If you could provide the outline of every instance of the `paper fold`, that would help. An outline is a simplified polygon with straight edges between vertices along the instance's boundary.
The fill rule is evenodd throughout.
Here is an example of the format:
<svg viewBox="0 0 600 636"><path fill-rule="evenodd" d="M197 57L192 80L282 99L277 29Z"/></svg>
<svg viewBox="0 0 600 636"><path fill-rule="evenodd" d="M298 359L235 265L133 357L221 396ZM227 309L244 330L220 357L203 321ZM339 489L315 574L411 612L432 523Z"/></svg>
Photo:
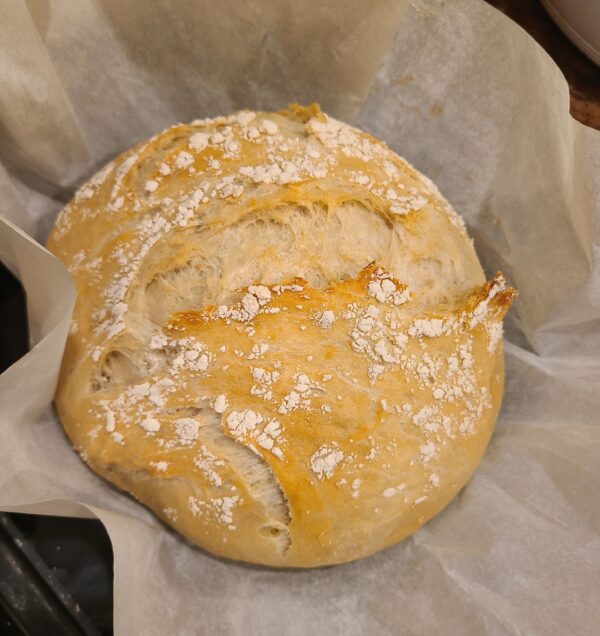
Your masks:
<svg viewBox="0 0 600 636"><path fill-rule="evenodd" d="M15 3L0 26L2 95L0 99L0 214L13 222L0 220L0 258L20 278L27 292L32 350L0 377L0 509L98 517L109 531L115 557L115 634L424 634L593 634L599 625L600 512L600 134L573 121L568 114L568 86L554 63L518 26L479 0L348 3L228 1L207 5L178 1L52 0L47 3ZM92 474L71 448L50 406L74 300L74 287L63 266L24 232L43 242L58 210L79 183L113 155L170 124L247 107L276 109L291 101L316 101L331 113L376 134L436 182L467 223L488 274L501 269L521 293L507 321L505 400L491 445L472 481L444 512L405 542L361 562L321 570L281 571L223 562L187 544L139 505Z"/></svg>

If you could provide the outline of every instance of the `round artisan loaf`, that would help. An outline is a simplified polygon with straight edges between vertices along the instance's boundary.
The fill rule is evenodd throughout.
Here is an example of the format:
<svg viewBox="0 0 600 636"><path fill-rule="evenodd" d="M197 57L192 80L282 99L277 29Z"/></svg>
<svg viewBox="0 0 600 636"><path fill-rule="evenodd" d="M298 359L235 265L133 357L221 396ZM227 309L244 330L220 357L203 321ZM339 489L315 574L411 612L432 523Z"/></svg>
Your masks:
<svg viewBox="0 0 600 636"><path fill-rule="evenodd" d="M487 284L463 223L431 182L375 138L324 115L317 107L292 106L277 113L238 112L232 116L174 126L120 156L85 184L58 217L48 246L67 266L76 281L78 296L56 396L58 413L73 444L94 471L137 498L188 539L220 556L270 565L304 567L338 563L363 557L405 538L443 508L466 483L485 451L501 400L503 381L501 322L514 294L499 274Z"/></svg>

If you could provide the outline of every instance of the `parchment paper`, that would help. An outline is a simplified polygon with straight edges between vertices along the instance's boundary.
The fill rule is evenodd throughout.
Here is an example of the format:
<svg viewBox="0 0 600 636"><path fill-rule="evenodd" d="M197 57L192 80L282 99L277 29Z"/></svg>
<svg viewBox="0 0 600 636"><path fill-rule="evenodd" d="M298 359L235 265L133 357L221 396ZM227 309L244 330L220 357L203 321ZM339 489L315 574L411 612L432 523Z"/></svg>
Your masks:
<svg viewBox="0 0 600 636"><path fill-rule="evenodd" d="M0 221L0 257L25 284L33 349L0 377L0 509L99 517L109 532L115 556L115 634L371 635L478 634L589 635L599 633L600 617L600 134L569 118L567 83L549 57L516 25L479 0L343 1L269 1L15 0L0 7L0 214L13 222ZM55 215L79 183L112 156L169 124L244 108L278 108L289 101L316 101L330 113L377 134L434 180L467 221L488 274L500 268L521 293L507 323L505 401L495 434L476 476L447 510L406 541L367 560L333 568L305 571L278 571L220 561L190 546L155 520L149 512L93 475L72 451L50 406L75 291L63 267L32 239L44 242Z"/></svg>

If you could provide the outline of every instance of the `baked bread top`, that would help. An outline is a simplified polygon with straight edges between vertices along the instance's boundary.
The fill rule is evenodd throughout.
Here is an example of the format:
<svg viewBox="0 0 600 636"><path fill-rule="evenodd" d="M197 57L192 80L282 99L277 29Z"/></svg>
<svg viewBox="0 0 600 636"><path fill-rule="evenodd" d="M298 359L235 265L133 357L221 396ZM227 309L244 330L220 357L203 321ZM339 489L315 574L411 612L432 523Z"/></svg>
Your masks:
<svg viewBox="0 0 600 636"><path fill-rule="evenodd" d="M487 283L463 224L432 183L378 140L325 115L316 107L293 106L277 113L240 112L230 116L175 126L124 153L85 184L58 218L48 246L70 269L79 291L56 398L60 419L76 448L95 471L138 498L189 539L221 556L273 565L302 567L343 562L365 556L406 536L445 506L473 472L489 439L502 394L501 322L514 294L499 274Z"/></svg>

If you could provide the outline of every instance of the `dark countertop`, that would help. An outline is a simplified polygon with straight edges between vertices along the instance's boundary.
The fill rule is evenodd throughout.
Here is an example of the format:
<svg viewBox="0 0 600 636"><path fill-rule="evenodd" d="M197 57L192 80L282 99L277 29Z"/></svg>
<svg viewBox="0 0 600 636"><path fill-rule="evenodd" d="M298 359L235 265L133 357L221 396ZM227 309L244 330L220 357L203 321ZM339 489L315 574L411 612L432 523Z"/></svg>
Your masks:
<svg viewBox="0 0 600 636"><path fill-rule="evenodd" d="M587 125L600 130L600 68L580 51L562 32L555 24L545 10L539 0L488 0L486 1L513 19L541 44L561 69L566 78L570 88L571 102L571 113L574 118Z"/></svg>

